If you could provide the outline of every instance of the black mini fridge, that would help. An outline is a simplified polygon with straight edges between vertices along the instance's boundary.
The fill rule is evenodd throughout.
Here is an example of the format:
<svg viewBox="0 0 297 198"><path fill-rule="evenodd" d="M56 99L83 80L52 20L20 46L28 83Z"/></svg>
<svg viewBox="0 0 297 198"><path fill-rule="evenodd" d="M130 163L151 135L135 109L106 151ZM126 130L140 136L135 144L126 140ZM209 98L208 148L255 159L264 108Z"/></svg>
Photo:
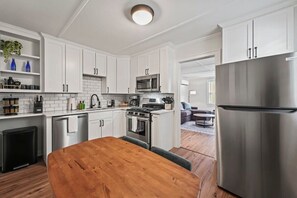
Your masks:
<svg viewBox="0 0 297 198"><path fill-rule="evenodd" d="M28 166L37 162L37 131L38 131L37 127L33 126L34 127L29 127L13 129L5 130L0 133L0 164L2 172L6 172L16 170Z"/></svg>

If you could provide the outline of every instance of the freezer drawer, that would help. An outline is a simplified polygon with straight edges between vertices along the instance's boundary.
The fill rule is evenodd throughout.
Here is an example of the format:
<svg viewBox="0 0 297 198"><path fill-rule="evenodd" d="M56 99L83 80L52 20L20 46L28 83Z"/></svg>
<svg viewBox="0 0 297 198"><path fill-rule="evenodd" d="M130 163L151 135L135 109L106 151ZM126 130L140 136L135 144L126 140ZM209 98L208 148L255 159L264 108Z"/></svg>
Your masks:
<svg viewBox="0 0 297 198"><path fill-rule="evenodd" d="M52 139L52 143L53 151L62 148L88 140L88 115L86 114L79 114L78 117L78 132L68 133L68 120L69 116L55 117L53 117Z"/></svg>
<svg viewBox="0 0 297 198"><path fill-rule="evenodd" d="M290 198L297 197L297 134L296 130L297 126L297 113L294 111L267 111L264 109L260 111L256 111L256 109L245 110L235 109L226 109L218 107L218 116L217 121L218 125L217 142L218 176L218 185L223 188L242 197L260 198L264 197L275 198L283 197Z"/></svg>

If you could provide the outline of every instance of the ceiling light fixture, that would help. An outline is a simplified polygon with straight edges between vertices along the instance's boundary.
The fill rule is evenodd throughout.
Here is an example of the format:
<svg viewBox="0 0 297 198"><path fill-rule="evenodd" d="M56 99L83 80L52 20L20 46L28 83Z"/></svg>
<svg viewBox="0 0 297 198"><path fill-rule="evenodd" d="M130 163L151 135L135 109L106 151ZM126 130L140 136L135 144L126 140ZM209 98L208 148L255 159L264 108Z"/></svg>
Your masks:
<svg viewBox="0 0 297 198"><path fill-rule="evenodd" d="M131 10L131 15L134 22L139 25L146 25L150 23L153 19L154 15L154 12L152 8L147 5L141 4L137 5L135 5Z"/></svg>

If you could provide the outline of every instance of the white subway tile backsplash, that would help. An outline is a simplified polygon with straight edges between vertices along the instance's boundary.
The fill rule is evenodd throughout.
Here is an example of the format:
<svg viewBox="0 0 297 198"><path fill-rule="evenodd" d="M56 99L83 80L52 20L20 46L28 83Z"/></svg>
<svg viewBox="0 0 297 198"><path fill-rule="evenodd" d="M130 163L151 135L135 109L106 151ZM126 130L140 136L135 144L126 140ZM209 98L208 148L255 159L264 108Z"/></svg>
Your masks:
<svg viewBox="0 0 297 198"><path fill-rule="evenodd" d="M124 95L119 96L109 95L101 95L101 78L92 77L84 76L83 79L83 93L73 94L63 94L59 93L55 94L50 93L50 94L46 93L38 94L30 94L26 93L22 94L17 93L17 94L11 93L13 94L7 93L0 93L0 101L3 98L10 97L10 96L19 98L19 113L26 113L33 112L33 103L35 95L42 95L44 100L43 106L44 112L49 111L56 111L67 110L67 99L74 96L77 100L77 102L81 101L85 101L86 107L87 109L90 105L90 99L92 94L97 94L102 104L106 104L107 100L114 99L117 107L121 101L127 101L127 97ZM3 114L3 109L0 102L0 114Z"/></svg>

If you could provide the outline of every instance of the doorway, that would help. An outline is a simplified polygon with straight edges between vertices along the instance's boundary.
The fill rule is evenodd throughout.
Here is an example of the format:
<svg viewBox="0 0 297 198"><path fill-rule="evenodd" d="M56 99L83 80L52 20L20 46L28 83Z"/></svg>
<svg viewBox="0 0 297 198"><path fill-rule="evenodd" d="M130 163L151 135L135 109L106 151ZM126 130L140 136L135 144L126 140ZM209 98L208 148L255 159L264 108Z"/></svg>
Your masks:
<svg viewBox="0 0 297 198"><path fill-rule="evenodd" d="M180 95L181 109L181 147L210 157L215 158L216 147L215 113L215 56L211 56L209 57L204 57L187 61L180 63L181 73Z"/></svg>

